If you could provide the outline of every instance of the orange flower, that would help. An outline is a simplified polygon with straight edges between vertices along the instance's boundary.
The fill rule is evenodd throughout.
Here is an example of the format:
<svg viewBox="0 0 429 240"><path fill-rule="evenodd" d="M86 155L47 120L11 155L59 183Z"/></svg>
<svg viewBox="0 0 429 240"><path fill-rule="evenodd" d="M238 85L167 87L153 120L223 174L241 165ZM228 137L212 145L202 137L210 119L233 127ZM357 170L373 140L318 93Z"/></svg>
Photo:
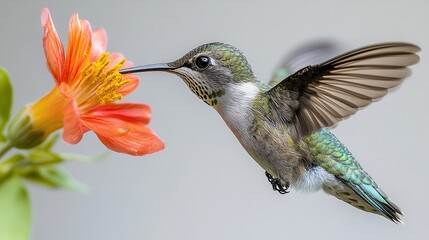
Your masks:
<svg viewBox="0 0 429 240"><path fill-rule="evenodd" d="M52 91L43 97L37 102L26 109L25 113L29 116L33 132L42 133L42 139L46 138L50 133L64 127L63 138L66 142L74 144L79 142L85 132L92 130L109 149L119 152L135 155L142 155L155 152L164 149L164 144L147 125L150 121L151 111L148 105L141 103L126 103L118 104L114 102L133 91L137 87L139 78L130 74L121 75L118 71L122 68L133 66L130 62L125 60L122 55L118 53L110 54L106 52L107 36L104 29L98 29L92 32L89 21L79 19L77 14L72 15L69 25L69 31L68 44L66 53L52 21L49 10L45 7L41 14L41 21L44 32L43 45L48 67L56 83Z"/></svg>

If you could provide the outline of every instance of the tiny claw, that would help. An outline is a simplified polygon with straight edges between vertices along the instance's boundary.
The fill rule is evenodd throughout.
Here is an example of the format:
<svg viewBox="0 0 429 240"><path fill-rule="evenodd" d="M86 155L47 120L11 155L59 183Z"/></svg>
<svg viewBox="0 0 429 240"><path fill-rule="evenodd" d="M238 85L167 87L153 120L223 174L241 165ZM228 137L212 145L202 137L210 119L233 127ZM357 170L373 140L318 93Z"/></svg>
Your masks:
<svg viewBox="0 0 429 240"><path fill-rule="evenodd" d="M289 190L288 192L289 184L283 185L280 184L280 180L279 182L279 185L277 185L277 189L276 190L281 194L285 194L290 192Z"/></svg>
<svg viewBox="0 0 429 240"><path fill-rule="evenodd" d="M279 178L274 178L271 174L266 171L265 174L268 180L271 184L273 188L273 191L277 191L281 194L285 194L290 192L288 191L287 191L289 187L289 184L283 185L280 180Z"/></svg>
<svg viewBox="0 0 429 240"><path fill-rule="evenodd" d="M266 171L265 174L268 179L269 182L272 183L273 179L272 175Z"/></svg>

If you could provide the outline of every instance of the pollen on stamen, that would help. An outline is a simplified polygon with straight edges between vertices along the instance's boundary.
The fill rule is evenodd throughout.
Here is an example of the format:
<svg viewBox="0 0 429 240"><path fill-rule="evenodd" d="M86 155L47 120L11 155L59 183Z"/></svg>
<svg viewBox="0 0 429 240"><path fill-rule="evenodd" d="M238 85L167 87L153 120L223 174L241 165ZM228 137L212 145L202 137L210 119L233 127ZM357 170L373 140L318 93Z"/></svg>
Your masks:
<svg viewBox="0 0 429 240"><path fill-rule="evenodd" d="M86 88L90 91L92 96L90 101L97 101L92 104L104 104L116 101L116 100L120 100L124 97L117 91L124 85L129 82L129 80L125 80L122 75L118 72L122 67L123 63L125 62L125 58L115 65L111 67L107 68L111 61L108 59L109 53L103 53L98 60L89 64L83 71L83 78L90 81L82 81L86 83Z"/></svg>

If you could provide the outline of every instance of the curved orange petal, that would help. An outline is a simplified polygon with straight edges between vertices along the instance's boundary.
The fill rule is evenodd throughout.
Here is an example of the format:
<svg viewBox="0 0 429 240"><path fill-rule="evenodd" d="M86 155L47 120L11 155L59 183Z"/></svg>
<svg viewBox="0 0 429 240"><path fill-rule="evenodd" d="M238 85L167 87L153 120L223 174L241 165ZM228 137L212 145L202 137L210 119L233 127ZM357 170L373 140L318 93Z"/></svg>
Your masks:
<svg viewBox="0 0 429 240"><path fill-rule="evenodd" d="M44 33L43 40L43 44L44 52L46 57L48 68L53 76L55 80L58 86L62 80L62 76L64 71L65 62L64 49L60 39L59 38L51 17L50 13L48 8L44 8L41 13L41 22Z"/></svg>
<svg viewBox="0 0 429 240"><path fill-rule="evenodd" d="M102 53L106 51L107 47L107 34L104 28L99 28L92 32L92 47L90 61L95 61L99 58Z"/></svg>
<svg viewBox="0 0 429 240"><path fill-rule="evenodd" d="M128 133L131 129L129 122L123 120L112 116L87 116L85 115L80 118L83 125L97 134L100 134L107 137L115 137L122 136Z"/></svg>
<svg viewBox="0 0 429 240"><path fill-rule="evenodd" d="M84 116L88 116L98 118L103 118L105 119L110 118L114 118L122 120L128 123L128 124L145 126L150 122L151 114L151 110L149 105L142 103L126 103L116 104L112 103L98 106L87 112Z"/></svg>
<svg viewBox="0 0 429 240"><path fill-rule="evenodd" d="M92 41L92 37L91 28L89 22L85 20L79 20L78 14L74 14L70 19L69 26L69 30L68 45L66 59L66 70L68 78L65 80L69 83L75 81L77 76L88 61L91 53Z"/></svg>
<svg viewBox="0 0 429 240"><path fill-rule="evenodd" d="M97 135L103 144L110 149L117 152L124 153L136 156L141 156L147 154L153 153L164 149L164 144L156 134L149 128L145 127L131 130L128 134L118 137L106 137L101 135Z"/></svg>
<svg viewBox="0 0 429 240"><path fill-rule="evenodd" d="M77 104L72 98L63 111L64 116L63 120L64 126L63 137L64 141L69 142L67 143L75 144L79 142L82 138L83 134L89 130L83 126L80 121L80 116Z"/></svg>

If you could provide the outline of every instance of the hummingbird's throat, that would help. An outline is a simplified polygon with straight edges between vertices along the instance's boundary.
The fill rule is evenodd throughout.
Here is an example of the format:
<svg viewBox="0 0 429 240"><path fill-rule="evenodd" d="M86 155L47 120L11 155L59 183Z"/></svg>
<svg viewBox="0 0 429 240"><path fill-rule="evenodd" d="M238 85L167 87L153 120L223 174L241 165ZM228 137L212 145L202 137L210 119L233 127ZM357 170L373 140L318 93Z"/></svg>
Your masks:
<svg viewBox="0 0 429 240"><path fill-rule="evenodd" d="M208 86L207 86L203 83L191 77L191 79L188 75L177 73L176 71L176 74L180 76L184 81L190 90L208 105L213 106L217 105L218 101L217 99L225 94L225 90L221 89L216 91L210 90Z"/></svg>
<svg viewBox="0 0 429 240"><path fill-rule="evenodd" d="M218 98L224 95L225 91L223 90L213 91L209 92L209 91L197 86L196 88L194 85L190 84L187 83L187 84L193 93L196 95L207 104L211 106L214 106L218 104Z"/></svg>

